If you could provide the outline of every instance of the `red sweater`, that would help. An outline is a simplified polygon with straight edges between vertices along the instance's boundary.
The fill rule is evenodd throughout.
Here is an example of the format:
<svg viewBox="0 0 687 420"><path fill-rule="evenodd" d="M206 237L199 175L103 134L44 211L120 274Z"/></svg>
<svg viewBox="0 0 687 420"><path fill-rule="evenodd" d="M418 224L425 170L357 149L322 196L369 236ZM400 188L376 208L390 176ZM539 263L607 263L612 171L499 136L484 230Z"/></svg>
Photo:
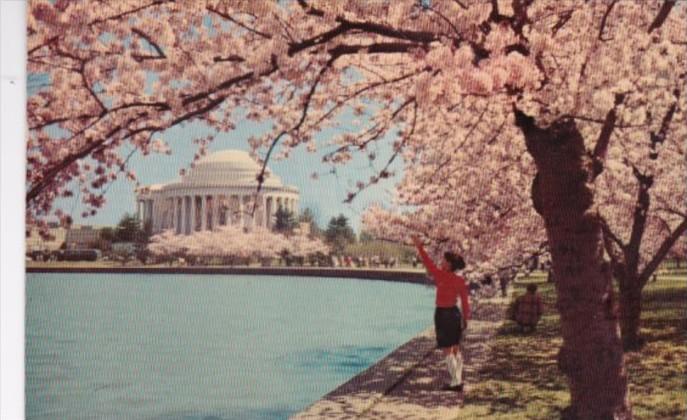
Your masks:
<svg viewBox="0 0 687 420"><path fill-rule="evenodd" d="M437 287L436 302L436 307L447 308L456 306L458 295L460 295L463 315L466 321L470 319L470 307L468 297L468 292L464 278L452 272L443 270L436 266L420 244L417 247L420 256L430 275L433 279Z"/></svg>

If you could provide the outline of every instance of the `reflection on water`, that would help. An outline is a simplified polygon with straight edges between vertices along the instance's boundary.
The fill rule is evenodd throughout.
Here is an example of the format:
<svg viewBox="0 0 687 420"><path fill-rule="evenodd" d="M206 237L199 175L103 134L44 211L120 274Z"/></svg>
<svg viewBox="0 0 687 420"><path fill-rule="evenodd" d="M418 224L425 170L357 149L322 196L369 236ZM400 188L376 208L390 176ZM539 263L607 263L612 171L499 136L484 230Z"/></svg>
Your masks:
<svg viewBox="0 0 687 420"><path fill-rule="evenodd" d="M433 296L430 288L409 284L326 278L287 278L270 276L51 274L27 274L26 365L26 414L30 419L64 419L123 418L210 420L223 419L282 419L302 409L376 361L431 323Z"/></svg>

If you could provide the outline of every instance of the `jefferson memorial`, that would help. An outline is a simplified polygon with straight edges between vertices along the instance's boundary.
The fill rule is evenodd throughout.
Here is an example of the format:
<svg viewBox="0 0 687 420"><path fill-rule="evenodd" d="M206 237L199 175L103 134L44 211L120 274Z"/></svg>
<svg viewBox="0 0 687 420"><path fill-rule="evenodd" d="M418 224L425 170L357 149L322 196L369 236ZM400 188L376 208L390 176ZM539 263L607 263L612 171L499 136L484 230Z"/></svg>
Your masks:
<svg viewBox="0 0 687 420"><path fill-rule="evenodd" d="M137 214L143 224L150 224L153 233L171 229L178 234L188 234L230 224L247 227L254 226L262 226L270 228L274 225L276 210L281 207L297 215L298 211L299 192L296 187L283 185L280 178L267 169L260 193L256 196L259 174L262 167L251 158L247 152L236 150L225 150L210 154L198 160L192 169L182 176L181 181L140 187L136 190Z"/></svg>

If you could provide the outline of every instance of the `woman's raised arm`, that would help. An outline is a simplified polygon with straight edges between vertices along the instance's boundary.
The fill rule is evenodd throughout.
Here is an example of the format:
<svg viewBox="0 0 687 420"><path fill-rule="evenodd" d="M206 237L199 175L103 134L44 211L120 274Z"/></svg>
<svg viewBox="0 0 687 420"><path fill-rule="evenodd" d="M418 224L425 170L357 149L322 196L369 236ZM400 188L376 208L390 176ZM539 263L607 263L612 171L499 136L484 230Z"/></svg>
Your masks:
<svg viewBox="0 0 687 420"><path fill-rule="evenodd" d="M412 239L417 249L421 259L423 263L429 272L429 273L433 275L439 271L438 267L435 264L426 252L423 247L422 243L417 235L412 235Z"/></svg>

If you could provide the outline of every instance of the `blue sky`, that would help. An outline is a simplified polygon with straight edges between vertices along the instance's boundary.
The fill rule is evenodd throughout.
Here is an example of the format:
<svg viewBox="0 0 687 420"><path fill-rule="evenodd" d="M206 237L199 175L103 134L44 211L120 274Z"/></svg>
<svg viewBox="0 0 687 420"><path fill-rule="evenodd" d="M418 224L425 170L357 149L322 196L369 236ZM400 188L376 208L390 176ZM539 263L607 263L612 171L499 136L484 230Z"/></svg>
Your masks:
<svg viewBox="0 0 687 420"><path fill-rule="evenodd" d="M310 208L315 214L320 226L325 227L331 217L342 213L348 217L357 232L360 227L360 218L365 208L374 203L389 204L392 197L393 186L402 178L402 160L398 156L391 168L395 172L394 176L369 188L357 196L352 204L342 203L348 191L353 191L357 180L367 180L374 172L365 154L354 155L354 159L345 165L337 166L337 175L325 174L333 167L322 163L321 158L328 149L324 148L314 153L306 151L304 147L298 147L285 160L270 160L269 167L286 184L298 187L300 191L300 210ZM172 155L153 154L144 157L140 152L135 152L129 162L129 167L135 171L142 185L171 182L178 179L179 168L188 167L198 147L191 140L215 132L206 125L196 122L170 129L161 135L172 148ZM56 206L71 214L76 224L115 225L126 212L133 213L135 209L135 183L122 176L107 189L105 206L96 216L81 218L83 208L78 197L59 200ZM263 130L259 124L243 120L233 132L218 134L207 152L229 149L249 150L247 139ZM378 171L391 154L391 138L386 138L377 146L375 166ZM316 136L320 145L327 140L327 133L321 133ZM126 156L132 147L125 147L119 152ZM313 171L321 175L316 181L311 178Z"/></svg>

